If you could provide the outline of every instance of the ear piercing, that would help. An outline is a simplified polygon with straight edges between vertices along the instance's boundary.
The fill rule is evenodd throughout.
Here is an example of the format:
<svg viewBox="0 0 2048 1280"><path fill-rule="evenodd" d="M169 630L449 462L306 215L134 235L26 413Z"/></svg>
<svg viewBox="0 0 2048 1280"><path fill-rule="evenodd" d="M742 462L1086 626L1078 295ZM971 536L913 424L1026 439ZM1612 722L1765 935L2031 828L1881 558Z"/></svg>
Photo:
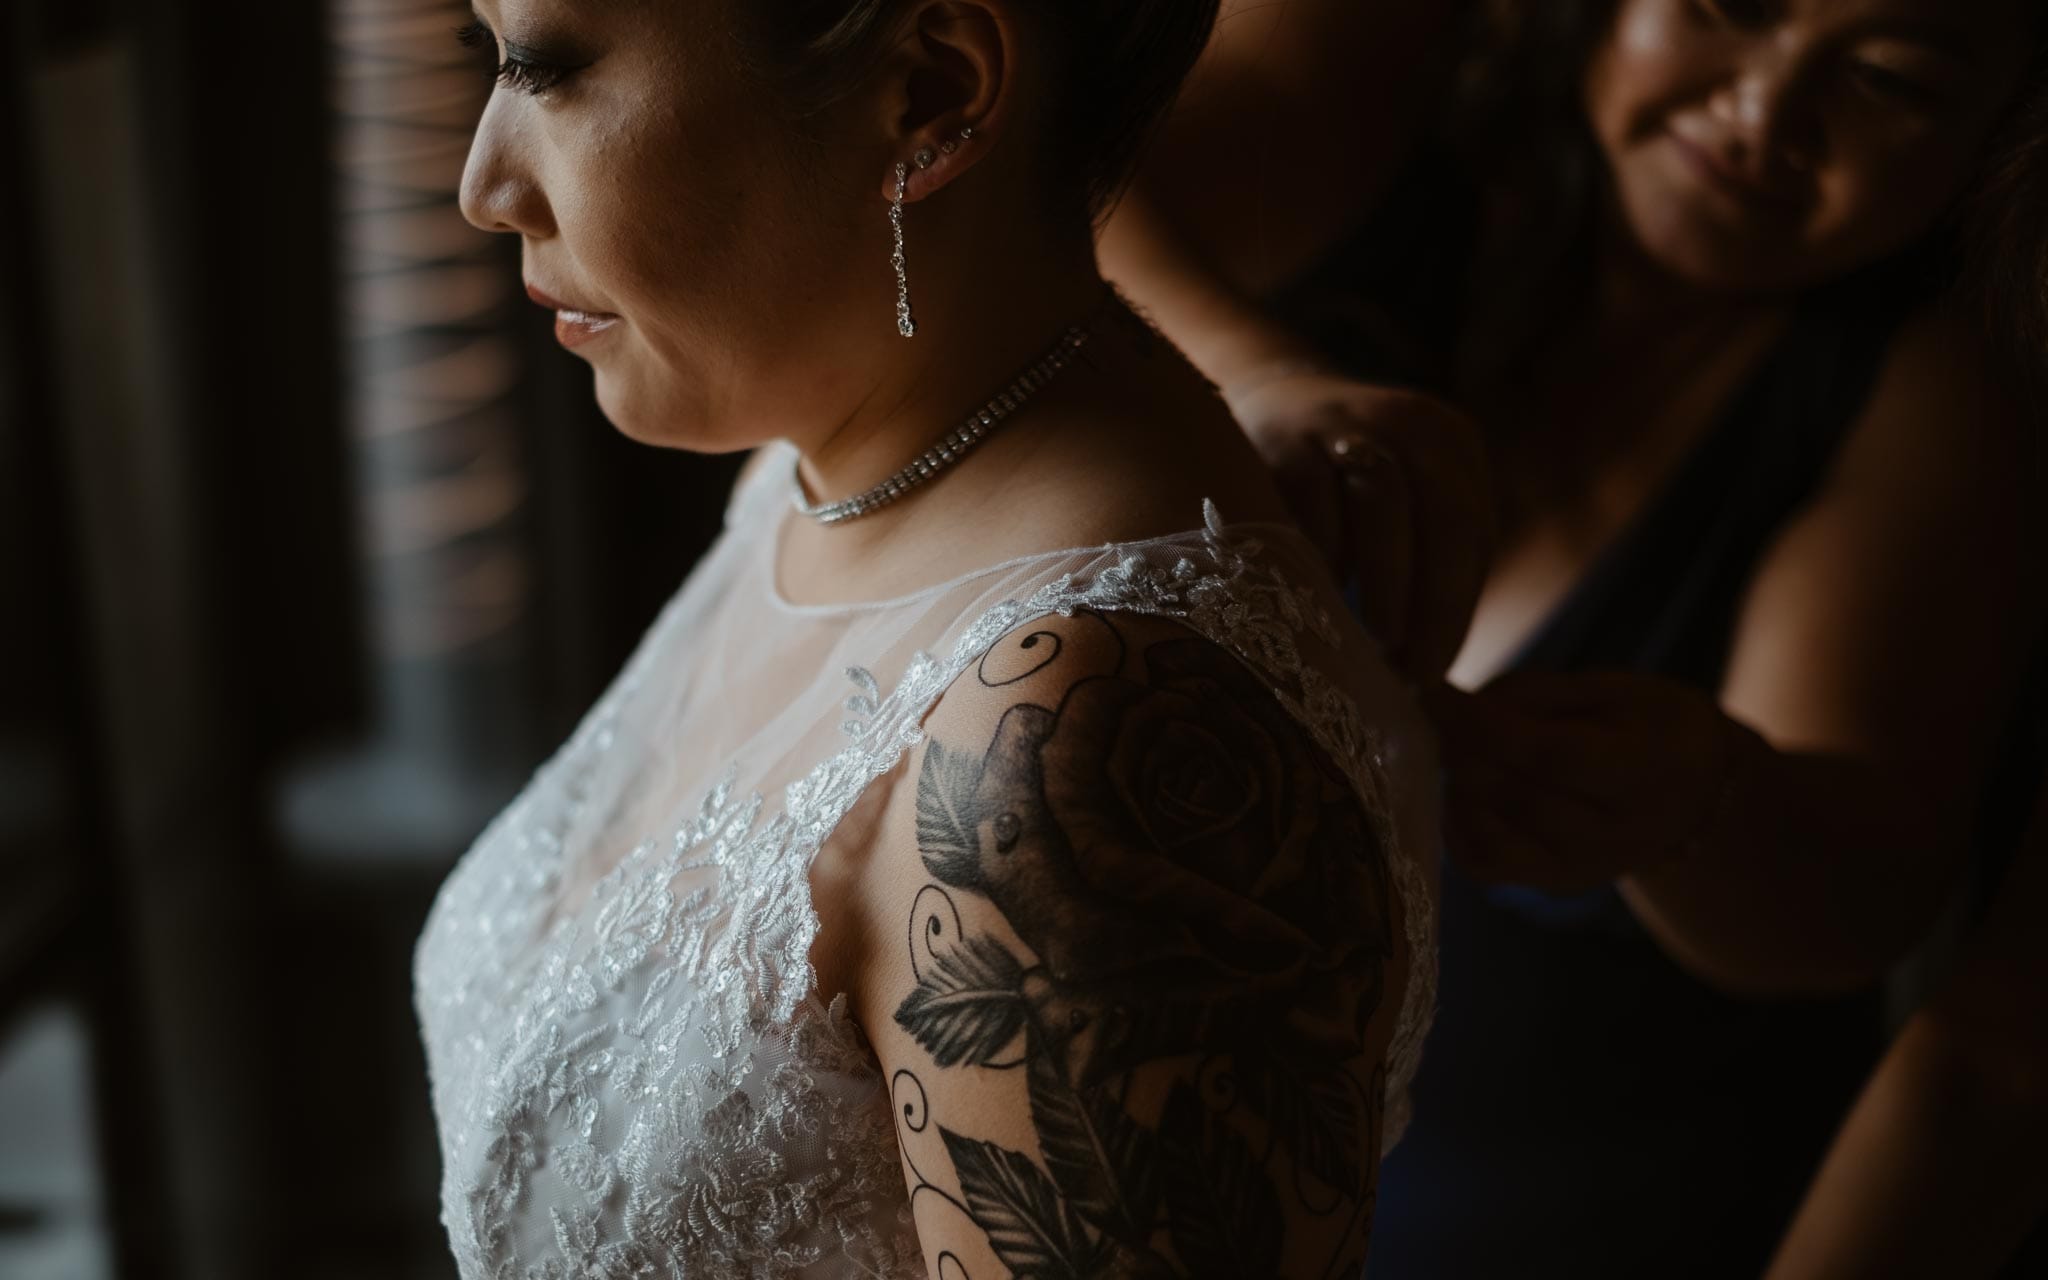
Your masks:
<svg viewBox="0 0 2048 1280"><path fill-rule="evenodd" d="M966 126L959 130L956 138L947 138L938 143L938 152L947 155L958 153L961 142L970 141L977 135L974 126ZM928 169L935 160L934 153L929 146L919 150L913 158L913 162L919 170Z"/></svg>
<svg viewBox="0 0 2048 1280"><path fill-rule="evenodd" d="M950 156L958 151L960 142L972 141L978 132L974 126L965 126L958 131L957 139L949 138L941 141L936 152L931 146L922 147L915 152L908 164L899 163L894 166L895 185L888 215L892 228L892 248L891 263L897 283L896 319L898 332L904 339L913 338L918 332L911 305L905 242L905 204L911 167L926 171L936 162L939 152Z"/></svg>

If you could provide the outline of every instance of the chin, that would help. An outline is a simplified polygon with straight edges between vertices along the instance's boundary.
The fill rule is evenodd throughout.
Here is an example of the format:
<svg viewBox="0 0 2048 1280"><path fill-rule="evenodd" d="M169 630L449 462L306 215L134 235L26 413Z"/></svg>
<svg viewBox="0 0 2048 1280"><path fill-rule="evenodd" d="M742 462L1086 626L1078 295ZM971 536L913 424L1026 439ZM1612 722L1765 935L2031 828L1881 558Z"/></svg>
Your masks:
<svg viewBox="0 0 2048 1280"><path fill-rule="evenodd" d="M766 440L727 429L707 413L680 408L692 398L683 393L659 394L639 386L623 387L600 373L597 379L596 397L600 411L619 433L633 442L651 447L710 455L728 454L755 448Z"/></svg>
<svg viewBox="0 0 2048 1280"><path fill-rule="evenodd" d="M1790 293L1808 283L1796 259L1779 247L1674 202L1655 209L1629 209L1630 232L1643 256L1664 274L1704 293L1748 295Z"/></svg>
<svg viewBox="0 0 2048 1280"><path fill-rule="evenodd" d="M1795 254L1757 246L1704 244L1696 242L1676 245L1653 256L1663 270L1703 293L1758 298L1789 297L1830 278L1831 273L1825 266L1799 259Z"/></svg>
<svg viewBox="0 0 2048 1280"><path fill-rule="evenodd" d="M672 413L659 413L652 410L660 398L647 395L641 388L619 385L619 380L606 376L601 370L596 377L596 398L599 410L620 434L636 443L658 448L689 449L687 426Z"/></svg>
<svg viewBox="0 0 2048 1280"><path fill-rule="evenodd" d="M1784 279L1783 274L1760 263L1738 249L1684 239L1645 246L1646 253L1662 272L1703 293L1712 294L1753 294L1787 291L1797 287Z"/></svg>

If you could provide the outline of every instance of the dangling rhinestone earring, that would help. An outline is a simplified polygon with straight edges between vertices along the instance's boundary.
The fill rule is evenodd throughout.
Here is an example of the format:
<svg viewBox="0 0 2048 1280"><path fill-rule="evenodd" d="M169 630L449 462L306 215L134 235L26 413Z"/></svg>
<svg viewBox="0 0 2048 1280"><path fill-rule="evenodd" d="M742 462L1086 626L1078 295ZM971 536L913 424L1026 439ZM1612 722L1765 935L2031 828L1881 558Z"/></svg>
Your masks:
<svg viewBox="0 0 2048 1280"><path fill-rule="evenodd" d="M907 192L909 167L899 162L895 167L896 185L889 215L893 230L893 245L892 262L897 282L897 330L904 339L914 338L917 330L911 309L905 248L904 217L904 203Z"/></svg>

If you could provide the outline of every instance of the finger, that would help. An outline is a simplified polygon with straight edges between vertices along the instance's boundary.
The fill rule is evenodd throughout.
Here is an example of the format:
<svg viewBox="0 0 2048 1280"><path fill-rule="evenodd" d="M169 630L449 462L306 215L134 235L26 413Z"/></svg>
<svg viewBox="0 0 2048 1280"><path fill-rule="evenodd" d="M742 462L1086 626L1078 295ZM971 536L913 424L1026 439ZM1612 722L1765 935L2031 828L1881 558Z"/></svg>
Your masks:
<svg viewBox="0 0 2048 1280"><path fill-rule="evenodd" d="M1350 575L1352 547L1346 531L1339 477L1319 444L1295 438L1283 444L1269 437L1261 452L1266 457L1277 487L1297 524L1324 557L1341 583Z"/></svg>
<svg viewBox="0 0 2048 1280"><path fill-rule="evenodd" d="M1580 793L1535 781L1481 764L1467 763L1460 773L1460 804L1494 817L1552 855L1552 882L1591 888L1611 881L1638 860L1649 844L1639 815Z"/></svg>
<svg viewBox="0 0 2048 1280"><path fill-rule="evenodd" d="M1390 653L1398 653L1406 644L1413 569L1412 505L1401 467L1385 455L1360 449L1336 454L1342 478L1343 512L1353 580L1357 587L1362 622Z"/></svg>
<svg viewBox="0 0 2048 1280"><path fill-rule="evenodd" d="M1417 697L1436 731L1441 750L1447 758L1468 753L1468 744L1475 744L1488 736L1494 712L1479 703L1477 696L1444 682L1421 686L1417 691Z"/></svg>
<svg viewBox="0 0 2048 1280"><path fill-rule="evenodd" d="M1438 731L1443 759L1453 767L1484 766L1610 806L1642 782L1642 760L1647 754L1602 726L1569 719L1533 716L1486 693L1470 694L1442 684L1426 688L1420 696Z"/></svg>
<svg viewBox="0 0 2048 1280"><path fill-rule="evenodd" d="M1470 627L1492 556L1494 514L1491 484L1483 455L1459 442L1468 425L1444 410L1420 416L1407 429L1418 438L1409 470L1414 516L1414 550L1407 648L1402 656L1407 673L1418 680L1439 678L1454 662Z"/></svg>
<svg viewBox="0 0 2048 1280"><path fill-rule="evenodd" d="M1470 838L1486 851L1482 856L1492 861L1458 862L1462 871L1483 884L1524 887L1560 897L1576 896L1604 888L1611 880L1559 862L1554 851L1500 817L1482 812L1471 815L1467 826L1474 833Z"/></svg>
<svg viewBox="0 0 2048 1280"><path fill-rule="evenodd" d="M1623 671L1570 673L1526 671L1509 674L1486 687L1478 697L1488 708L1526 724L1546 727L1556 735L1561 750L1567 739L1579 743L1578 767L1598 768L1613 787L1639 788L1681 777L1697 767L1703 719L1718 719L1709 697L1664 678Z"/></svg>
<svg viewBox="0 0 2048 1280"><path fill-rule="evenodd" d="M1486 692L1470 693L1443 682L1421 689L1420 701L1437 726L1446 754L1486 759L1497 765L1517 768L1538 764L1548 752L1560 746L1560 740L1581 737L1584 731L1576 725L1530 714L1514 704L1498 700Z"/></svg>
<svg viewBox="0 0 2048 1280"><path fill-rule="evenodd" d="M1583 671L1552 671L1525 669L1507 673L1488 683L1482 692L1494 703L1533 718L1588 718L1607 715L1626 704L1631 690L1639 687L1644 677L1629 672Z"/></svg>
<svg viewBox="0 0 2048 1280"><path fill-rule="evenodd" d="M1531 884L1547 878L1553 861L1549 853L1526 835L1482 808L1455 805L1446 816L1446 852L1463 873L1482 884Z"/></svg>
<svg viewBox="0 0 2048 1280"><path fill-rule="evenodd" d="M1436 720L1447 741L1457 748L1486 756L1525 772L1543 773L1543 762L1555 753L1563 753L1572 764L1590 764L1611 756L1627 743L1627 736L1602 720L1560 713L1548 707L1537 709L1502 694L1494 684L1472 694L1443 683L1426 687L1420 694L1425 707Z"/></svg>
<svg viewBox="0 0 2048 1280"><path fill-rule="evenodd" d="M1493 514L1490 503L1467 481L1457 481L1434 471L1418 471L1415 499L1415 539L1407 647L1401 656L1408 675L1419 680L1433 680L1451 669L1472 625L1493 553Z"/></svg>

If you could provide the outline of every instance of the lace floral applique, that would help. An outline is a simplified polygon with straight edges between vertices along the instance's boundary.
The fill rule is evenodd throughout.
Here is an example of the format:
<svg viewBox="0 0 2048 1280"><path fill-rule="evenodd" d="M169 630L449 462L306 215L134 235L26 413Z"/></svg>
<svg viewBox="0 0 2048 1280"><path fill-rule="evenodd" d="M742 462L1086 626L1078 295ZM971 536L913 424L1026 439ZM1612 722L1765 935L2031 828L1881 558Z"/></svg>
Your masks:
<svg viewBox="0 0 2048 1280"><path fill-rule="evenodd" d="M942 660L918 652L888 693L869 671L851 670L841 747L769 803L728 774L669 842L642 843L597 883L580 913L556 921L533 959L511 963L507 943L529 936L560 878L565 842L595 759L611 746L611 717L643 670L638 661L582 731L490 831L445 887L420 948L420 1008L436 1063L435 1097L447 1161L443 1210L462 1275L470 1280L620 1280L639 1276L817 1280L824 1275L923 1276L901 1178L886 1088L842 1001L820 1002L808 957L819 929L808 886L812 858L863 793L923 739L922 722L947 688L1001 637L1033 619L1088 610L1173 617L1245 661L1348 776L1371 813L1386 811L1377 738L1354 702L1301 656L1305 637L1334 651L1343 638L1313 594L1259 563L1257 542L1227 533L1211 506L1204 535L1166 570L1133 551L1087 579L1066 575L975 617ZM1399 1132L1399 1097L1412 1073L1434 988L1429 896L1419 869L1387 830L1387 846L1406 904L1412 971L1389 1066L1389 1134Z"/></svg>

